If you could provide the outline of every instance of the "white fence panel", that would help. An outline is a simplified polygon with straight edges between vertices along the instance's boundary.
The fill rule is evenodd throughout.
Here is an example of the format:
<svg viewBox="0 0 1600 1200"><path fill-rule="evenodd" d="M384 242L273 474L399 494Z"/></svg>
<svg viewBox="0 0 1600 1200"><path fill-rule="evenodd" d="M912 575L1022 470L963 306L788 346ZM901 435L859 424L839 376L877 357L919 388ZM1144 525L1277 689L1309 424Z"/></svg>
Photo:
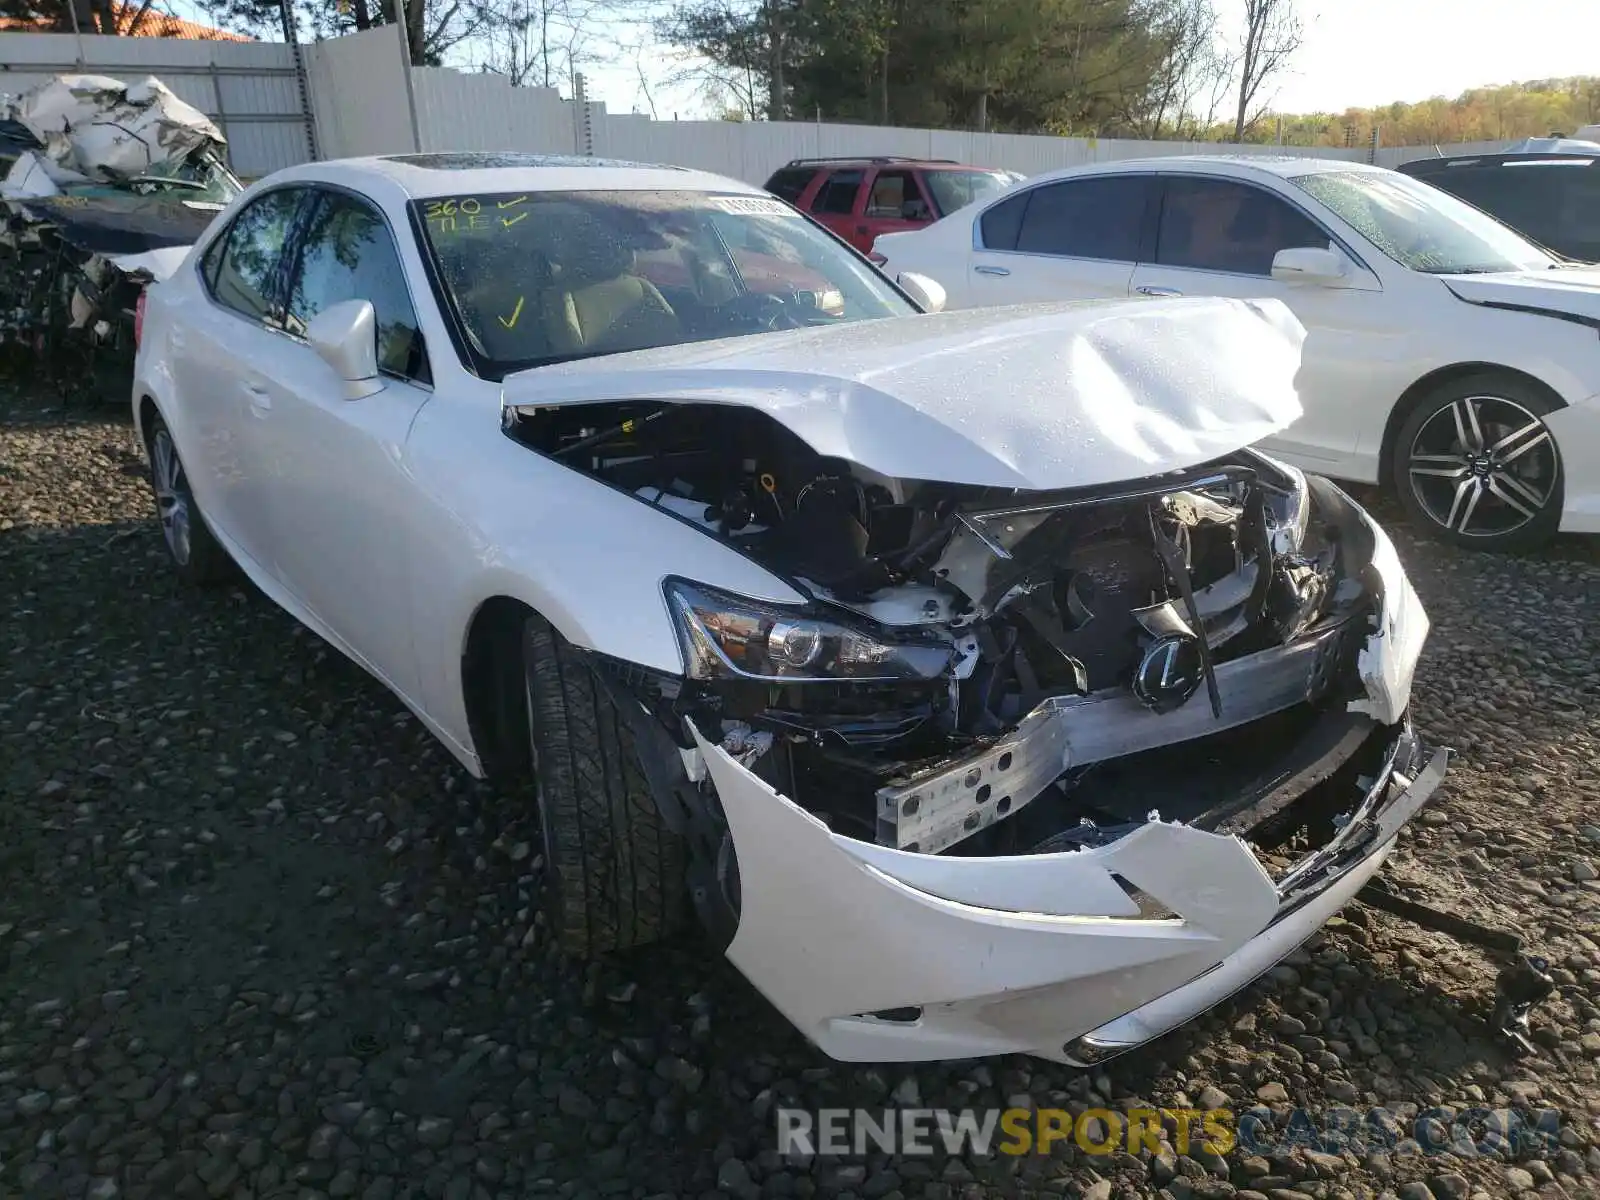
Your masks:
<svg viewBox="0 0 1600 1200"><path fill-rule="evenodd" d="M427 150L515 150L533 153L571 154L575 148L571 106L553 89L538 87L511 87L502 77L486 74L464 74L444 68L416 68L413 73L422 144Z"/></svg>
<svg viewBox="0 0 1600 1200"><path fill-rule="evenodd" d="M386 26L304 47L311 106L316 124L319 157L330 158L409 152L415 149L399 38L396 26Z"/></svg>
<svg viewBox="0 0 1600 1200"><path fill-rule="evenodd" d="M1078 138L800 122L659 121L644 116L607 114L603 103L589 103L589 138L580 133L572 104L547 87L513 87L501 76L463 73L447 68L415 68L412 73L422 150L505 150L552 154L591 153L600 157L669 164L717 173L760 185L784 163L797 158L895 155L946 159L1013 170L1029 175L1082 164L1184 154L1312 157L1366 162L1369 149ZM398 35L387 27L310 46L312 98L323 157L402 152L413 147ZM1379 148L1377 162L1389 166L1439 152L1433 147ZM1500 142L1440 147L1447 154L1498 149Z"/></svg>
<svg viewBox="0 0 1600 1200"><path fill-rule="evenodd" d="M179 96L214 119L228 140L230 163L237 174L252 178L311 158L309 131L290 47L277 43L83 35L81 40L70 34L7 33L0 36L0 91L17 94L64 72L108 75L129 84L154 74Z"/></svg>

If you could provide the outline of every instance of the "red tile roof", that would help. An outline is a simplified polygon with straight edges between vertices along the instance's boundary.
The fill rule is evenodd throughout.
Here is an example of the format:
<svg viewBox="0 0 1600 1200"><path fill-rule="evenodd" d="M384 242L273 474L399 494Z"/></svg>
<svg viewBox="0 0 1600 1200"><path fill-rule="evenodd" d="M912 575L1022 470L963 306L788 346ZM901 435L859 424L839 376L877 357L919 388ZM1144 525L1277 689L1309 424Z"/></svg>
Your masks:
<svg viewBox="0 0 1600 1200"><path fill-rule="evenodd" d="M136 37L166 37L182 39L247 42L258 40L252 37L191 22L134 4L119 4L114 8L118 35ZM60 23L49 18L0 17L0 30L42 32L71 32L70 26L63 28ZM94 32L85 28L84 33Z"/></svg>

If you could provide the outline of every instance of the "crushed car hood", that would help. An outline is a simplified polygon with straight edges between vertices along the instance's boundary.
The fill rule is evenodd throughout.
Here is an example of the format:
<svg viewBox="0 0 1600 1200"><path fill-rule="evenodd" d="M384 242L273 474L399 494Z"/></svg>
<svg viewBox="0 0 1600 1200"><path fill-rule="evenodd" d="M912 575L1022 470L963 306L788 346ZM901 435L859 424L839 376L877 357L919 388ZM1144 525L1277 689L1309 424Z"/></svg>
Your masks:
<svg viewBox="0 0 1600 1200"><path fill-rule="evenodd" d="M626 401L743 405L761 410L825 456L841 458L886 476L992 487L1042 490L1101 485L1194 466L1285 429L1302 413L1294 385L1305 329L1277 300L1166 299L1078 302L950 312L724 339L579 360L515 373L504 381L504 404L519 409Z"/></svg>
<svg viewBox="0 0 1600 1200"><path fill-rule="evenodd" d="M85 251L109 255L138 253L168 247L191 247L224 206L214 202L188 200L168 194L156 198L113 192L94 196L67 194L10 201L33 220L55 226L67 241Z"/></svg>
<svg viewBox="0 0 1600 1200"><path fill-rule="evenodd" d="M1443 277L1443 283L1458 299L1483 306L1540 313L1600 326L1600 268L1559 268L1550 270L1487 273Z"/></svg>

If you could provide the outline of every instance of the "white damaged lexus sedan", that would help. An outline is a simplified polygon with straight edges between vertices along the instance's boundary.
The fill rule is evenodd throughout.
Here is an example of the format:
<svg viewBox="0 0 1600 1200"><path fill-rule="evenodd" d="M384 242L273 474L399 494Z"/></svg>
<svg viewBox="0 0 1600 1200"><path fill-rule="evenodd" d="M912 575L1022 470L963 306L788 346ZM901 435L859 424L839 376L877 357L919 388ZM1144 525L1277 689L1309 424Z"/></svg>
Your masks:
<svg viewBox="0 0 1600 1200"><path fill-rule="evenodd" d="M1429 625L1386 533L1339 489L1249 448L1295 420L1302 327L1276 300L1128 300L941 313L931 283L900 289L808 217L744 184L683 170L511 155L438 154L313 163L252 185L143 304L133 404L166 540L179 574L201 583L239 568L276 602L391 688L472 773L536 797L543 831L548 919L564 950L583 956L647 944L694 922L817 1047L842 1061L948 1059L1016 1052L1087 1065L1165 1033L1259 977L1351 901L1443 778L1447 754L1421 746L1408 721L1410 683Z"/></svg>

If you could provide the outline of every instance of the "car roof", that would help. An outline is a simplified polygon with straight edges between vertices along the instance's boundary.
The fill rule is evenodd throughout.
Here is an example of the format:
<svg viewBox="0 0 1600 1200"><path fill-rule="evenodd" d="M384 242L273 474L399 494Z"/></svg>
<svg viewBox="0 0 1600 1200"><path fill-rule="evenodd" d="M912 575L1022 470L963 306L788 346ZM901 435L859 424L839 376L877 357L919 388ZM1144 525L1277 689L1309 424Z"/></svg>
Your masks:
<svg viewBox="0 0 1600 1200"><path fill-rule="evenodd" d="M1413 175L1423 175L1446 172L1459 167L1512 165L1523 163L1558 163L1588 166L1600 166L1600 148L1591 151L1529 152L1507 152L1444 156L1414 160L1400 165L1397 169L1403 173Z"/></svg>
<svg viewBox="0 0 1600 1200"><path fill-rule="evenodd" d="M1187 172L1235 177L1266 176L1290 178L1311 174L1356 172L1378 174L1387 173L1387 169L1356 161L1306 156L1251 154L1177 154L1105 161L1057 170L1030 177L1026 183L1032 185L1042 181L1096 174L1136 172Z"/></svg>
<svg viewBox="0 0 1600 1200"><path fill-rule="evenodd" d="M675 167L590 157L530 154L517 152L457 152L425 154L404 154L325 160L276 172L264 182L325 182L344 185L374 195L383 190L402 198L419 199L487 192L611 190L642 191L680 190L765 195L761 189L747 183L714 174Z"/></svg>
<svg viewBox="0 0 1600 1200"><path fill-rule="evenodd" d="M969 164L947 159L888 156L860 156L856 157L844 157L802 158L790 160L777 170L841 168L845 169L889 165L914 169L923 168L979 172L987 172L1000 169Z"/></svg>

